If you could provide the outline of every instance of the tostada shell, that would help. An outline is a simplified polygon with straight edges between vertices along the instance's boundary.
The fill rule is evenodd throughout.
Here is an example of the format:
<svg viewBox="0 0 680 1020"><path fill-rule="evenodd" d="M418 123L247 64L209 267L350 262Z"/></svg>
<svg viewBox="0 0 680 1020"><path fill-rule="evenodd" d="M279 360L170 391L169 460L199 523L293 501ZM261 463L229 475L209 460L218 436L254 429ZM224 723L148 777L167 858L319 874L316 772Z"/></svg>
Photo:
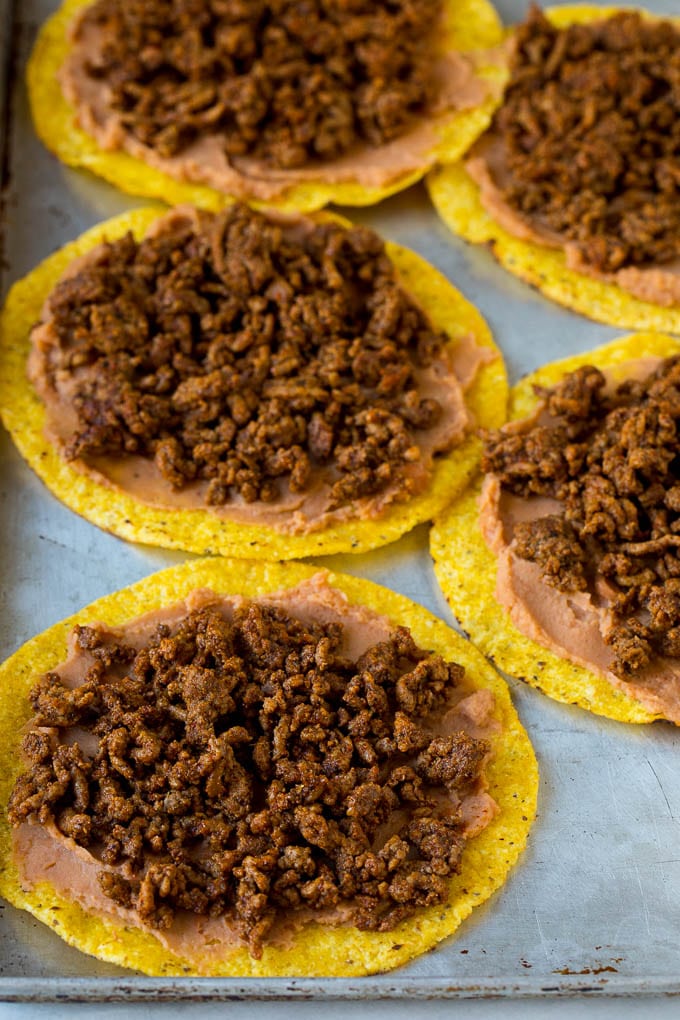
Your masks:
<svg viewBox="0 0 680 1020"><path fill-rule="evenodd" d="M618 721L630 723L648 723L664 717L642 706L639 701L615 688L602 676L567 660L520 632L495 597L496 579L496 558L485 543L479 524L478 500L482 479L480 475L435 521L430 536L430 548L438 581L456 619L473 642L498 668L536 688L555 700L574 705ZM613 381L626 378L626 366L633 360L647 356L664 358L680 354L680 342L668 336L650 333L624 337L600 348L551 363L526 376L510 391L510 421L528 417L540 401L532 387L552 387L566 374L584 365L593 365L608 372Z"/></svg>
<svg viewBox="0 0 680 1020"><path fill-rule="evenodd" d="M261 960L252 959L245 948L226 960L200 971L203 976L264 976L287 975L349 976L391 969L424 952L455 931L470 912L502 885L525 845L535 813L538 779L537 767L531 744L514 711L506 684L473 646L419 605L372 582L330 572L327 582L345 595L350 604L364 605L411 630L416 643L464 666L468 682L476 688L488 688L495 696L494 718L502 724L487 769L489 792L501 809L484 830L469 843L463 854L461 873L451 878L448 903L424 909L389 932L361 932L353 928L322 927L315 923L304 927L290 947L266 946ZM156 975L183 975L195 973L184 960L170 954L153 935L112 920L94 917L43 882L30 891L22 888L10 850L10 831L6 816L7 800L22 765L20 758L21 730L33 713L27 694L39 676L64 661L67 637L74 625L98 622L113 627L180 600L199 587L251 597L292 587L315 574L316 569L299 563L280 564L214 558L189 562L160 572L114 594L105 597L32 639L0 667L0 731L3 735L0 774L0 893L14 905L32 913L71 945L102 960Z"/></svg>
<svg viewBox="0 0 680 1020"><path fill-rule="evenodd" d="M203 208L218 209L233 200L230 196L202 184L179 180L122 151L105 151L76 124L74 109L62 94L57 82L57 74L69 52L68 30L73 20L92 0L64 0L62 6L42 27L28 65L28 91L36 131L43 142L64 164L89 170L132 195L161 199L169 204L191 203ZM489 0L446 0L444 30L440 39L444 51L465 52L490 49L490 54L478 67L478 76L489 84L489 94L480 105L453 113L439 132L439 139L418 168L381 187L368 187L352 180L330 183L319 179L282 187L280 197L268 203L282 209L308 211L320 208L329 203L361 206L373 204L417 182L435 163L456 161L489 125L504 76L493 49L502 41L503 30L497 14Z"/></svg>
<svg viewBox="0 0 680 1020"><path fill-rule="evenodd" d="M44 436L45 410L26 375L30 329L39 319L46 298L69 264L107 239L111 241L131 231L139 240L160 215L158 208L132 211L100 224L54 254L12 287L0 320L0 414L20 453L53 493L69 507L97 525L125 539L206 554L286 559L343 552L362 552L392 542L418 524L430 519L466 484L475 469L482 445L474 431L449 453L436 459L429 487L411 500L395 503L380 517L348 519L305 534L285 534L271 526L237 523L203 509L169 509L150 506L73 468ZM498 352L487 326L478 311L434 268L410 250L389 243L387 249L404 285L426 311L436 327L450 335L452 345L471 334L477 345ZM465 398L478 426L497 427L504 421L507 393L506 372L500 356L481 366Z"/></svg>
<svg viewBox="0 0 680 1020"><path fill-rule="evenodd" d="M433 170L427 177L426 184L437 213L452 232L467 242L488 246L499 263L511 273L533 286L548 298L595 321L628 329L680 333L680 307L664 307L635 297L615 284L602 281L568 268L564 251L517 238L498 224L482 205L479 188L467 172L462 161L452 161ZM546 16L559 28L603 19L623 9L615 6L569 5L545 10Z"/></svg>

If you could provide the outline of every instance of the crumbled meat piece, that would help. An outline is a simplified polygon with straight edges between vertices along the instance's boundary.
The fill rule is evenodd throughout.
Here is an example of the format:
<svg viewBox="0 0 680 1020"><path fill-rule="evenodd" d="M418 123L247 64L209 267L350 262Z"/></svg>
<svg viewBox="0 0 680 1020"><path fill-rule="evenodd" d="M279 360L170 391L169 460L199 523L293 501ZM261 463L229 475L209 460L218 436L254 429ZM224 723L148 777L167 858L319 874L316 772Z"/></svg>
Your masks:
<svg viewBox="0 0 680 1020"><path fill-rule="evenodd" d="M315 0L155 0L98 0L85 11L80 33L94 26L104 35L100 53L86 64L87 74L109 86L111 107L132 136L164 157L173 157L204 136L218 136L228 158L250 155L281 168L295 168L314 161L335 159L357 145L380 145L402 134L437 95L432 67L443 0L354 0L350 4Z"/></svg>
<svg viewBox="0 0 680 1020"><path fill-rule="evenodd" d="M68 688L56 673L48 673L31 694L37 713L24 740L25 772L18 777L10 800L9 819L14 826L29 818L51 823L82 847L95 847L102 866L98 879L104 894L154 928L168 927L179 910L213 917L228 912L253 956L258 956L277 917L299 907L322 910L345 901L358 928L387 931L421 905L441 903L447 895L446 877L458 871L464 840L457 799L479 790L490 745L463 732L435 738L430 727L434 714L459 697L463 668L417 648L408 630L401 626L354 661L341 654L345 629L339 622L305 623L274 606L246 601L230 618L217 601L192 612L171 627L160 623L149 643L135 651L113 632L96 626L76 628L75 641L97 668L81 687ZM97 751L86 755L76 740L81 729L97 737Z"/></svg>
<svg viewBox="0 0 680 1020"><path fill-rule="evenodd" d="M576 540L576 535L570 523L558 515L548 515L533 522L521 522L516 525L514 531L514 549L518 556L524 559L535 562L540 566L543 579L561 591L585 590L587 586L585 574L586 555Z"/></svg>
<svg viewBox="0 0 680 1020"><path fill-rule="evenodd" d="M415 767L418 774L429 784L441 784L453 789L466 789L478 774L485 752L484 745L462 731L447 737L438 737L431 741L428 746L416 759Z"/></svg>
<svg viewBox="0 0 680 1020"><path fill-rule="evenodd" d="M641 633L636 633L641 627L619 623L608 636L607 642L611 647L614 655L613 668L621 678L631 677L649 665L652 655L651 643Z"/></svg>
<svg viewBox="0 0 680 1020"><path fill-rule="evenodd" d="M520 497L545 496L561 501L562 511L515 525L512 548L519 557L538 563L544 581L562 591L589 591L597 595L594 585L598 575L612 586L611 608L613 619L604 640L613 650L612 670L624 679L634 677L657 656L680 657L680 459L677 452L680 434L680 357L667 359L645 379L626 381L607 396L600 372L588 366L568 375L552 390L539 390L543 411L550 414L550 423L533 421L488 435L483 460L483 469L497 475L504 489Z"/></svg>
<svg viewBox="0 0 680 1020"><path fill-rule="evenodd" d="M153 236L138 243L129 235L108 245L74 275L58 284L48 302L54 339L44 357L45 371L54 390L67 373L72 379L68 398L78 421L64 451L68 458L141 456L153 460L163 479L173 488L204 482L208 504L221 505L237 498L268 503L287 493L304 492L319 479L327 488L327 511L390 489L390 498L405 498L425 485L431 469L421 456L419 430L431 429L441 416L441 404L419 392L418 372L438 357L446 364L445 340L401 286L381 241L371 230L328 223L281 224L238 204L219 214L201 213L196 225L188 218L173 218ZM436 453L448 448L449 439L435 441Z"/></svg>
<svg viewBox="0 0 680 1020"><path fill-rule="evenodd" d="M563 418L574 428L597 412L606 381L602 372L593 366L585 365L568 374L554 389L545 391L546 407L550 416Z"/></svg>
<svg viewBox="0 0 680 1020"><path fill-rule="evenodd" d="M539 425L525 432L491 433L487 436L482 465L484 471L501 476L512 491L519 495L541 494L554 496L570 475L570 455L578 468L581 450L568 443L566 430L561 426L549 427Z"/></svg>
<svg viewBox="0 0 680 1020"><path fill-rule="evenodd" d="M604 20L556 29L535 5L518 31L510 81L493 126L501 137L509 178L498 181L505 200L520 214L557 233L576 248L581 261L599 272L615 272L623 267L670 263L680 256L680 209L677 198L680 175L680 32L673 22L648 19L638 12L622 12Z"/></svg>

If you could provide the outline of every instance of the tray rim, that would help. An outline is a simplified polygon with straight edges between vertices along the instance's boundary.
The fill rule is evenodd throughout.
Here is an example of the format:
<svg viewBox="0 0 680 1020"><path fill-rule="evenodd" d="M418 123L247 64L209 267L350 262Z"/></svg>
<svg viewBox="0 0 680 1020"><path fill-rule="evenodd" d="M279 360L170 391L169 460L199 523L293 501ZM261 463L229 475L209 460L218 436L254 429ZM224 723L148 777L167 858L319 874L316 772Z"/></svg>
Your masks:
<svg viewBox="0 0 680 1020"><path fill-rule="evenodd" d="M649 976L644 979L592 972L588 974L557 975L554 984L532 983L531 979L493 978L457 983L453 979L422 977L399 980L397 975L376 976L357 979L269 978L218 979L202 978L58 978L0 977L0 1002L81 1002L264 1001L287 1000L291 1001L430 1000L480 998L641 997L680 996L680 979Z"/></svg>

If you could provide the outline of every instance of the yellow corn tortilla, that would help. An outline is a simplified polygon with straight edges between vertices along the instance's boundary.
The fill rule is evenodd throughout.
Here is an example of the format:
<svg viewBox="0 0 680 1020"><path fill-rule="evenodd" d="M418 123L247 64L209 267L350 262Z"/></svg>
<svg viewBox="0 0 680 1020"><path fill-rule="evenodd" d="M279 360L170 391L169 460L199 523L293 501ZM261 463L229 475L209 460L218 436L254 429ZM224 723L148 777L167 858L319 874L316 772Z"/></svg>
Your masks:
<svg viewBox="0 0 680 1020"><path fill-rule="evenodd" d="M266 947L261 960L253 960L245 950L201 972L206 976L256 976L289 975L348 976L391 969L422 953L453 932L472 910L500 887L523 848L535 814L538 774L533 750L513 708L506 685L476 649L423 608L400 595L365 580L331 572L328 583L346 594L350 602L364 605L411 629L416 643L464 666L469 683L492 690L496 700L495 717L502 723L502 731L494 741L494 755L488 767L489 791L502 809L485 830L471 841L464 852L461 873L451 879L448 903L425 909L390 932L380 933L309 925L301 931L292 948ZM10 831L6 816L7 798L22 767L20 757L21 728L33 714L26 695L41 673L54 668L66 658L66 638L74 625L98 621L113 627L146 613L181 600L198 587L209 587L220 593L255 596L293 586L315 574L315 568L296 563L280 564L214 559L192 561L163 571L96 602L28 642L0 667L0 801L0 893L14 905L29 911L77 948L108 962L137 969L151 975L178 975L195 973L185 961L168 953L151 934L91 916L43 883L31 891L22 890L10 852Z"/></svg>
<svg viewBox="0 0 680 1020"><path fill-rule="evenodd" d="M29 98L36 130L43 143L67 165L88 169L130 194L161 199L170 204L189 202L208 209L220 208L232 201L230 197L212 188L179 180L122 151L109 152L100 148L92 138L76 125L74 109L62 95L55 76L69 52L68 29L75 16L93 0L64 0L62 7L43 25L27 67ZM435 163L455 161L489 125L496 101L491 94L480 106L455 113L440 132L440 139L421 168L383 187L367 187L355 182L332 184L322 181L301 183L282 192L280 200L271 203L279 208L303 211L315 210L329 203L360 206L373 204L413 184ZM446 0L442 49L463 52L494 47L501 41L503 32L498 16L488 0ZM503 83L505 74L492 55L488 63L478 69L480 76L494 86Z"/></svg>
<svg viewBox="0 0 680 1020"><path fill-rule="evenodd" d="M464 630L485 655L500 668L558 701L576 705L609 718L628 723L647 723L664 717L647 710L636 700L611 686L605 678L568 661L521 633L512 623L508 613L495 599L496 559L485 543L479 527L477 502L482 482L479 476L475 483L436 520L431 532L430 546L437 578L455 616ZM510 420L528 417L539 402L532 386L552 387L567 373L587 363L608 370L616 382L626 379L626 363L645 356L669 357L680 353L680 342L670 337L649 333L624 337L598 349L551 363L526 377L510 391Z"/></svg>
<svg viewBox="0 0 680 1020"><path fill-rule="evenodd" d="M667 308L635 297L615 284L601 281L567 268L565 254L560 250L518 239L503 228L490 216L481 203L478 186L467 173L462 162L453 163L431 171L426 182L430 196L439 215L452 232L471 243L488 245L496 259L510 272L535 287L548 298L596 321L625 328L680 333L680 307ZM606 18L618 12L621 8L584 5L548 9L544 12L556 26L563 28L575 23L585 23Z"/></svg>
<svg viewBox="0 0 680 1020"><path fill-rule="evenodd" d="M30 329L38 320L46 298L70 262L100 244L104 239L113 240L131 230L139 240L159 215L159 209L142 209L126 213L97 226L51 256L12 288L0 320L0 415L23 457L51 490L67 506L104 529L129 540L203 553L284 559L340 552L361 552L387 544L432 516L466 485L475 468L482 446L473 432L447 455L436 458L430 487L411 500L394 503L380 518L348 520L308 534L288 535L269 527L235 523L204 509L167 509L152 507L73 468L44 437L45 411L26 375ZM435 325L449 335L453 344L470 333L479 345L497 350L485 322L475 308L438 272L411 251L389 243L388 252L405 285L428 312ZM507 399L507 379L501 355L481 367L465 399L480 426L494 427L503 423Z"/></svg>

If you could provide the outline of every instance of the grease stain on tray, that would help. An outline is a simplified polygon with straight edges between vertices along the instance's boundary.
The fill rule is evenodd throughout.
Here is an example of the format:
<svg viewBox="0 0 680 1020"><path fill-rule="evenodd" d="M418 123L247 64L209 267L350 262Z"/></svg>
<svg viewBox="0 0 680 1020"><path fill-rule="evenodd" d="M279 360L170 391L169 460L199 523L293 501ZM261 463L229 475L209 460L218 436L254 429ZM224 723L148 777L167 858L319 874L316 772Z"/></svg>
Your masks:
<svg viewBox="0 0 680 1020"><path fill-rule="evenodd" d="M568 968L557 969L552 971L552 973L566 975L598 975L607 972L618 973L618 969L610 965L605 966L590 968L587 967L580 970L572 970Z"/></svg>

